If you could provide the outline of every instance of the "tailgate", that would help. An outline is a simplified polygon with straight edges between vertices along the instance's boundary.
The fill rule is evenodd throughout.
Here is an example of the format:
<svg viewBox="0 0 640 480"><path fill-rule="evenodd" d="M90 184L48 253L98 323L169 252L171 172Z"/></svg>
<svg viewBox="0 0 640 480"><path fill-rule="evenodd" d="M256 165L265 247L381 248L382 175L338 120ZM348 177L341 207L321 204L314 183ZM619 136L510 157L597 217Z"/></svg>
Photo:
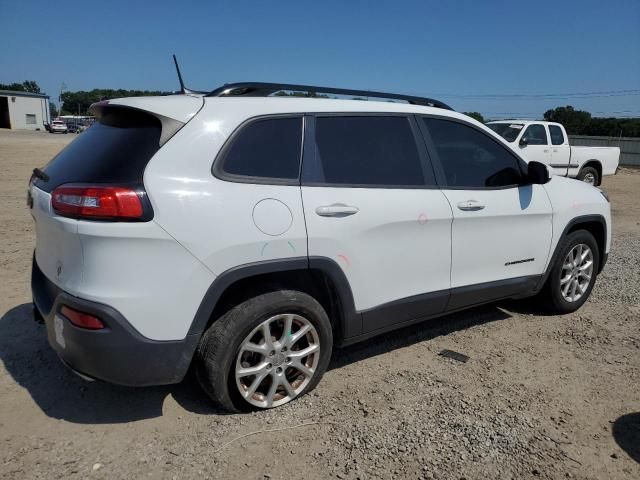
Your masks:
<svg viewBox="0 0 640 480"><path fill-rule="evenodd" d="M82 281L83 259L81 243L78 233L78 220L57 216L52 211L50 194L32 185L31 194L33 200L31 212L35 222L36 240L35 260L46 277L60 288L73 294L77 289Z"/></svg>

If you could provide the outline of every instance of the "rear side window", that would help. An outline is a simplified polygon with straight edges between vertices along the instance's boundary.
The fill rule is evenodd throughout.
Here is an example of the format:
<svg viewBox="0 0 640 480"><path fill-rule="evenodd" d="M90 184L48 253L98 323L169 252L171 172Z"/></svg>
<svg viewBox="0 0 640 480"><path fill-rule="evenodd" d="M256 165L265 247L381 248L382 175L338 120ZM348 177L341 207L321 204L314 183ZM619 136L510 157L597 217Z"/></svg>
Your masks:
<svg viewBox="0 0 640 480"><path fill-rule="evenodd" d="M522 177L519 160L503 146L487 135L467 125L457 122L426 117L422 119L426 125L438 155L448 186L462 188L495 188L516 185L521 183Z"/></svg>
<svg viewBox="0 0 640 480"><path fill-rule="evenodd" d="M107 108L100 119L79 136L56 156L44 169L49 178L47 182L38 179L35 186L49 192L63 183L95 183L129 185L141 184L145 167L154 154L158 151L161 132L161 125L158 119L146 113L128 109Z"/></svg>
<svg viewBox="0 0 640 480"><path fill-rule="evenodd" d="M548 143L546 131L544 126L540 124L531 124L525 131L522 138L526 138L529 145L547 145Z"/></svg>
<svg viewBox="0 0 640 480"><path fill-rule="evenodd" d="M316 118L316 165L305 180L314 183L341 185L402 187L403 186L423 186L425 181L422 165L414 136L408 118L400 116L330 116Z"/></svg>
<svg viewBox="0 0 640 480"><path fill-rule="evenodd" d="M220 166L222 176L227 175L250 178L297 180L299 175L302 139L302 117L288 117L286 118L271 118L255 120L244 126L233 136L229 145L223 152Z"/></svg>
<svg viewBox="0 0 640 480"><path fill-rule="evenodd" d="M551 138L551 141L553 145L560 145L564 144L565 138L564 140L564 135L561 128L559 126L553 125L549 125L549 130Z"/></svg>

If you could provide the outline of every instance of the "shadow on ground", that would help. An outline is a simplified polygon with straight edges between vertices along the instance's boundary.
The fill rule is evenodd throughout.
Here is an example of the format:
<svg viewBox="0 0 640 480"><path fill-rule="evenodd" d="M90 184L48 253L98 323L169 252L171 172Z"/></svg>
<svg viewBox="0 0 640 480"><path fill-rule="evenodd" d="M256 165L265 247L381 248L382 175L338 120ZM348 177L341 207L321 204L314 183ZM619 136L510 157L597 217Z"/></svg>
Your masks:
<svg viewBox="0 0 640 480"><path fill-rule="evenodd" d="M613 424L612 433L615 440L620 447L634 460L640 464L640 412L625 415L618 418Z"/></svg>
<svg viewBox="0 0 640 480"><path fill-rule="evenodd" d="M48 344L45 327L35 322L32 315L32 303L16 306L0 318L0 358L6 370L19 385L27 390L40 409L50 417L83 424L121 423L161 416L165 398L170 394L184 409L197 414L216 415L225 413L214 408L190 373L181 384L159 387L133 388L113 385L101 382L87 382L78 377L63 365ZM489 305L412 326L357 344L347 349L335 351L329 368L334 369L419 342L425 341L463 329L509 318L509 314L493 305Z"/></svg>
<svg viewBox="0 0 640 480"><path fill-rule="evenodd" d="M48 344L45 327L35 322L32 315L32 303L15 306L0 319L0 358L6 370L17 383L27 390L40 409L50 417L83 424L121 423L161 416L165 398L170 394L182 406L191 412L205 414L220 414L203 395L194 379L190 377L180 384L168 386L140 388L121 387L102 382L87 382L78 377L63 365Z"/></svg>

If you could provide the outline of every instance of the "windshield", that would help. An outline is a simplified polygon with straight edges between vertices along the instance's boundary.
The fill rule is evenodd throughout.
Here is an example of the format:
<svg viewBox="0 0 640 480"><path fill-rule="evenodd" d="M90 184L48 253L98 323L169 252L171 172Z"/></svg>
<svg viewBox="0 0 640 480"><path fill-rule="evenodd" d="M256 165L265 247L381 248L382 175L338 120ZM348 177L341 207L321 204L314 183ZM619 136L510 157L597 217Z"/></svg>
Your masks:
<svg viewBox="0 0 640 480"><path fill-rule="evenodd" d="M487 125L488 127L501 136L509 142L513 142L517 137L524 126L523 124L515 123L492 123Z"/></svg>

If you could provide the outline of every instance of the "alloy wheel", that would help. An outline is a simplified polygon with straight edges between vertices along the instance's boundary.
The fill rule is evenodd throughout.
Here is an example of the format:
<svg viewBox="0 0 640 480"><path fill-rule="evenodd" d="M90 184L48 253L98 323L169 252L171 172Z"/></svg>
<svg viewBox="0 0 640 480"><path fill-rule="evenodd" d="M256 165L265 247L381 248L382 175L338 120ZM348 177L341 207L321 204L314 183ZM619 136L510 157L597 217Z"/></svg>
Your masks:
<svg viewBox="0 0 640 480"><path fill-rule="evenodd" d="M580 299L584 295L588 288L592 278L593 272L593 254L590 247L585 244L578 244L571 249L565 258L562 266L560 282L560 288L562 296L567 302L574 302Z"/></svg>
<svg viewBox="0 0 640 480"><path fill-rule="evenodd" d="M320 344L318 332L309 320L300 315L292 313L285 313L272 316L258 325L242 342L237 353L235 368L236 385L241 396L253 406L261 408L272 408L293 400L304 390L314 375L320 358Z"/></svg>
<svg viewBox="0 0 640 480"><path fill-rule="evenodd" d="M588 184L593 185L595 185L595 175L592 173L586 173L584 176L583 181Z"/></svg>

